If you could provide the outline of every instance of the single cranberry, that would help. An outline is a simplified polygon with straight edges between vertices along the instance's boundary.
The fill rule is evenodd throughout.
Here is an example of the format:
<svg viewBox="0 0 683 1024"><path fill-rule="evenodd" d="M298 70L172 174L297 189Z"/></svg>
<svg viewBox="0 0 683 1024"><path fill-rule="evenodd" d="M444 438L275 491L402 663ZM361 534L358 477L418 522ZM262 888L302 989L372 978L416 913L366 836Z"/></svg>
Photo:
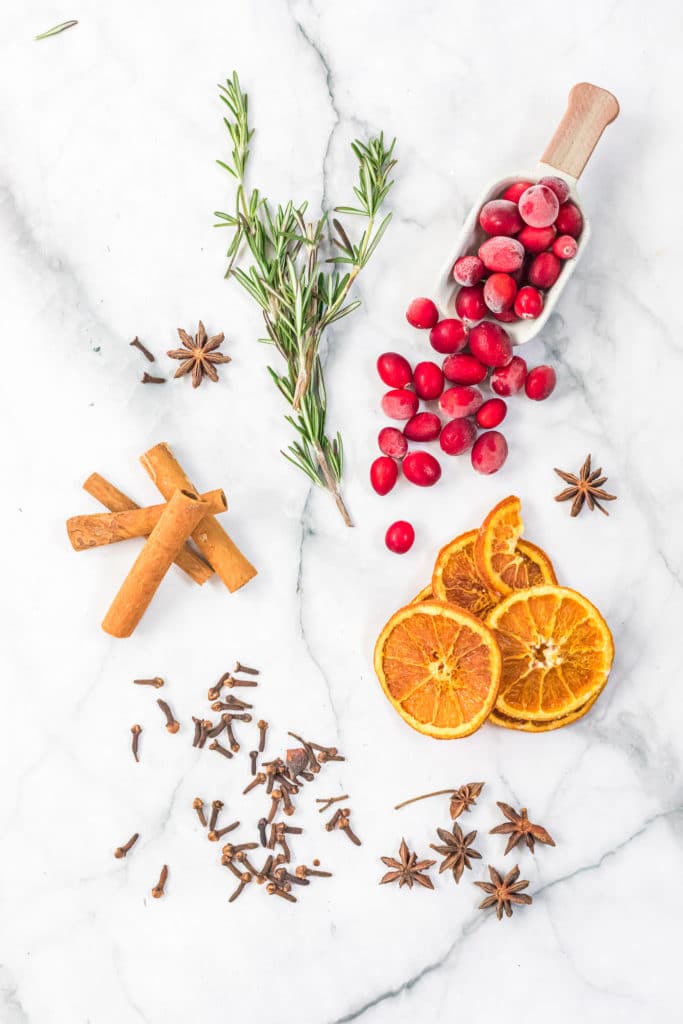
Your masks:
<svg viewBox="0 0 683 1024"><path fill-rule="evenodd" d="M444 391L439 401L439 406L443 414L450 419L457 419L469 416L476 412L483 402L483 395L476 387L457 385Z"/></svg>
<svg viewBox="0 0 683 1024"><path fill-rule="evenodd" d="M441 429L441 420L437 414L429 412L420 412L411 418L407 423L404 429L404 434L407 439L418 442L425 442L434 440L439 436Z"/></svg>
<svg viewBox="0 0 683 1024"><path fill-rule="evenodd" d="M457 384L477 384L483 381L488 374L488 368L472 355L468 353L451 355L443 361L443 373L447 380Z"/></svg>
<svg viewBox="0 0 683 1024"><path fill-rule="evenodd" d="M504 436L500 432L493 430L481 434L474 443L471 454L471 461L474 469L482 474L489 475L498 471L507 459L508 447Z"/></svg>
<svg viewBox="0 0 683 1024"><path fill-rule="evenodd" d="M407 454L402 465L405 478L416 485L425 487L434 485L439 479L441 475L441 466L435 457L426 451L414 451Z"/></svg>
<svg viewBox="0 0 683 1024"><path fill-rule="evenodd" d="M439 438L440 445L445 454L452 455L459 455L470 449L477 435L477 428L470 418L451 419L443 428Z"/></svg>
<svg viewBox="0 0 683 1024"><path fill-rule="evenodd" d="M525 381L525 391L528 398L537 401L546 400L554 390L556 385L556 374L554 369L546 364L533 368L528 374Z"/></svg>
<svg viewBox="0 0 683 1024"><path fill-rule="evenodd" d="M492 316L498 321L504 323L511 323L517 321L518 317L514 312L514 310L509 310L504 312L498 313L492 313Z"/></svg>
<svg viewBox="0 0 683 1024"><path fill-rule="evenodd" d="M557 237L553 244L552 249L553 253L561 260L567 260L575 257L578 249L578 245L575 239L571 235L565 234Z"/></svg>
<svg viewBox="0 0 683 1024"><path fill-rule="evenodd" d="M508 200L517 203L522 194L532 185L532 182L526 181L519 181L508 186L501 195L501 199Z"/></svg>
<svg viewBox="0 0 683 1024"><path fill-rule="evenodd" d="M485 241L479 248L479 256L488 270L510 273L516 271L522 266L524 255L524 249L522 245L517 239L504 236L494 236Z"/></svg>
<svg viewBox="0 0 683 1024"><path fill-rule="evenodd" d="M481 320L486 316L488 311L483 296L483 284L480 283L470 287L461 287L456 295L455 304L455 308L459 317L468 322L477 322Z"/></svg>
<svg viewBox="0 0 683 1024"><path fill-rule="evenodd" d="M435 399L439 397L443 390L444 384L444 378L442 370L436 363L429 361L425 361L417 364L414 371L414 383L415 391L418 397L426 401Z"/></svg>
<svg viewBox="0 0 683 1024"><path fill-rule="evenodd" d="M521 288L517 294L514 306L514 310L517 316L521 319L536 319L542 312L544 303L542 294L535 288L530 286L526 286Z"/></svg>
<svg viewBox="0 0 683 1024"><path fill-rule="evenodd" d="M506 200L492 200L483 205L479 215L479 223L482 229L489 235L504 236L512 236L522 229L523 225L516 203Z"/></svg>
<svg viewBox="0 0 683 1024"><path fill-rule="evenodd" d="M512 275L497 272L490 275L484 285L484 299L489 309L495 313L505 313L512 309L517 291L517 285Z"/></svg>
<svg viewBox="0 0 683 1024"><path fill-rule="evenodd" d="M412 374L409 362L406 358L399 354L394 352L387 352L380 355L377 360L377 370L381 379L387 386L395 388L401 388L408 384L412 381Z"/></svg>
<svg viewBox="0 0 683 1024"><path fill-rule="evenodd" d="M487 321L478 325L472 329L469 339L469 346L472 353L480 362L489 367L505 366L510 362L513 356L512 342L506 331L498 324Z"/></svg>
<svg viewBox="0 0 683 1024"><path fill-rule="evenodd" d="M455 263L452 272L453 277L458 284L462 286L471 286L479 282L484 275L485 269L483 262L476 256L472 255L468 255L459 258Z"/></svg>
<svg viewBox="0 0 683 1024"><path fill-rule="evenodd" d="M395 427L385 427L380 430L378 437L378 445L383 454L392 458L398 459L402 459L407 451L407 441L402 431Z"/></svg>
<svg viewBox="0 0 683 1024"><path fill-rule="evenodd" d="M417 328L424 329L431 329L437 322L439 318L438 310L434 302L430 299L422 297L412 300L406 312L406 318L411 325Z"/></svg>
<svg viewBox="0 0 683 1024"><path fill-rule="evenodd" d="M492 374L490 382L492 390L497 394L507 397L517 393L523 388L527 373L527 365L524 359L515 355L506 366L495 369Z"/></svg>
<svg viewBox="0 0 683 1024"><path fill-rule="evenodd" d="M561 262L553 252L545 252L536 255L530 264L527 277L530 284L537 287L546 289L552 287L559 276L562 266Z"/></svg>
<svg viewBox="0 0 683 1024"><path fill-rule="evenodd" d="M500 398L493 398L486 401L480 408L475 415L476 422L481 429L488 430L497 427L505 418L507 411L507 406L504 400Z"/></svg>
<svg viewBox="0 0 683 1024"><path fill-rule="evenodd" d="M438 352L444 354L459 352L465 347L467 340L467 328L461 321L455 318L447 318L438 322L430 332L430 345Z"/></svg>
<svg viewBox="0 0 683 1024"><path fill-rule="evenodd" d="M563 179L557 176L546 176L540 179L539 184L544 185L551 189L555 194L560 204L566 201L570 192L570 188L567 182Z"/></svg>
<svg viewBox="0 0 683 1024"><path fill-rule="evenodd" d="M408 521L396 521L387 529L385 537L385 543L387 548L394 553L401 554L405 553L410 550L414 542L415 536L415 532L413 527Z"/></svg>
<svg viewBox="0 0 683 1024"><path fill-rule="evenodd" d="M533 185L524 192L519 201L519 212L525 223L533 227L542 228L553 224L557 216L559 208L559 202L555 193L546 185L538 184Z"/></svg>
<svg viewBox="0 0 683 1024"><path fill-rule="evenodd" d="M568 234L575 238L579 237L583 228L583 217L578 207L573 202L566 202L561 205L555 222L557 230L560 234Z"/></svg>
<svg viewBox="0 0 683 1024"><path fill-rule="evenodd" d="M401 420L408 420L417 412L418 406L418 397L414 392L403 389L395 389L386 393L383 397L381 403L382 408L385 414L392 419Z"/></svg>
<svg viewBox="0 0 683 1024"><path fill-rule="evenodd" d="M381 456L374 460L370 468L370 481L373 488L379 495L385 495L393 489L398 477L398 467L396 462L392 458L385 456Z"/></svg>
<svg viewBox="0 0 683 1024"><path fill-rule="evenodd" d="M528 253L536 253L544 251L552 244L556 234L556 230L554 225L542 228L531 227L527 225L522 230L517 237Z"/></svg>

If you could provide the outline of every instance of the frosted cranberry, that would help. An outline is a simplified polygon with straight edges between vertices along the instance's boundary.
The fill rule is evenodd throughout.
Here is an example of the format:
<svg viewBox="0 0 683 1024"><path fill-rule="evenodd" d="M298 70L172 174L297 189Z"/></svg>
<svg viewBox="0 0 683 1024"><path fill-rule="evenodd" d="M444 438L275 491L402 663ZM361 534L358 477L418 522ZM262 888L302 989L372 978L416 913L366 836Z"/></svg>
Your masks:
<svg viewBox="0 0 683 1024"><path fill-rule="evenodd" d="M479 215L479 224L488 235L507 236L514 235L523 228L523 224L516 203L506 200L493 200L483 205Z"/></svg>
<svg viewBox="0 0 683 1024"><path fill-rule="evenodd" d="M511 310L499 313L492 313L493 317L498 321L504 323L510 323L515 322L518 318L512 309Z"/></svg>
<svg viewBox="0 0 683 1024"><path fill-rule="evenodd" d="M521 243L516 239L504 236L495 236L485 241L479 248L479 256L488 270L511 273L519 269L522 265L524 254L524 249Z"/></svg>
<svg viewBox="0 0 683 1024"><path fill-rule="evenodd" d="M500 398L493 398L485 402L476 413L475 418L478 425L482 428L486 430L496 427L504 420L507 412L507 404Z"/></svg>
<svg viewBox="0 0 683 1024"><path fill-rule="evenodd" d="M546 399L553 392L556 385L556 374L553 368L547 365L542 365L532 369L528 374L525 381L525 390L527 397L538 402Z"/></svg>
<svg viewBox="0 0 683 1024"><path fill-rule="evenodd" d="M391 491L395 484L398 477L398 468L396 463L392 458L385 456L381 456L374 460L370 468L370 481L373 488L379 495L385 495Z"/></svg>
<svg viewBox="0 0 683 1024"><path fill-rule="evenodd" d="M467 340L467 329L461 321L455 318L447 318L438 322L430 332L430 344L438 353L447 354L458 352L465 347Z"/></svg>
<svg viewBox="0 0 683 1024"><path fill-rule="evenodd" d="M519 181L508 186L502 194L501 199L510 201L517 203L522 194L532 185L532 182L526 181Z"/></svg>
<svg viewBox="0 0 683 1024"><path fill-rule="evenodd" d="M545 185L537 184L529 187L519 199L519 212L525 223L533 227L542 228L553 224L557 216L560 204L554 191Z"/></svg>
<svg viewBox="0 0 683 1024"><path fill-rule="evenodd" d="M561 205L555 223L557 230L560 234L568 234L577 239L581 233L583 226L583 217L578 207L573 202L566 202Z"/></svg>
<svg viewBox="0 0 683 1024"><path fill-rule="evenodd" d="M483 402L483 396L478 389L470 386L455 386L444 391L439 401L439 406L442 412L450 419L457 419L469 416L476 412Z"/></svg>
<svg viewBox="0 0 683 1024"><path fill-rule="evenodd" d="M570 188L567 182L563 179L557 176L546 176L540 179L539 184L544 185L551 189L555 194L560 204L566 201L569 195Z"/></svg>
<svg viewBox="0 0 683 1024"><path fill-rule="evenodd" d="M542 228L531 227L527 225L522 230L517 237L527 252L534 253L545 251L552 244L556 234L556 230L553 225Z"/></svg>
<svg viewBox="0 0 683 1024"><path fill-rule="evenodd" d="M488 311L483 296L483 285L480 283L471 287L463 287L458 291L455 301L455 308L459 317L468 322L476 322L484 318Z"/></svg>
<svg viewBox="0 0 683 1024"><path fill-rule="evenodd" d="M395 388L401 388L412 381L412 374L410 366L406 358L396 352L386 352L379 356L377 362L377 370L381 379L387 386Z"/></svg>
<svg viewBox="0 0 683 1024"><path fill-rule="evenodd" d="M396 521L387 529L385 537L385 543L387 548L394 553L401 554L405 553L410 550L414 542L415 536L415 532L413 527L408 521Z"/></svg>
<svg viewBox="0 0 683 1024"><path fill-rule="evenodd" d="M392 458L398 459L402 459L407 451L407 441L402 431L394 427L385 427L380 430L378 437L378 445L383 454Z"/></svg>
<svg viewBox="0 0 683 1024"><path fill-rule="evenodd" d="M409 420L404 429L404 433L406 438L412 441L423 442L435 440L439 436L441 429L441 420L437 414L429 412L420 412Z"/></svg>
<svg viewBox="0 0 683 1024"><path fill-rule="evenodd" d="M444 376L453 383L470 385L482 382L488 374L488 368L472 355L468 353L453 355L444 360L443 367Z"/></svg>
<svg viewBox="0 0 683 1024"><path fill-rule="evenodd" d="M444 384L444 379L442 370L436 363L429 361L425 361L417 364L413 374L415 391L418 397L426 401L435 399L439 397L443 390Z"/></svg>
<svg viewBox="0 0 683 1024"><path fill-rule="evenodd" d="M395 389L386 393L383 397L381 403L384 412L390 419L404 420L408 420L417 412L418 406L418 397L414 392L403 389Z"/></svg>
<svg viewBox="0 0 683 1024"><path fill-rule="evenodd" d="M441 475L441 466L435 457L426 451L416 451L408 453L403 462L403 472L407 480L419 486L432 486L438 481Z"/></svg>
<svg viewBox="0 0 683 1024"><path fill-rule="evenodd" d="M430 299L422 297L412 300L406 312L406 318L411 325L417 328L424 329L431 329L437 322L439 318L438 310L434 302Z"/></svg>
<svg viewBox="0 0 683 1024"><path fill-rule="evenodd" d="M544 252L535 256L529 267L527 278L530 284L543 289L549 288L556 282L561 270L562 264L555 254L551 252Z"/></svg>
<svg viewBox="0 0 683 1024"><path fill-rule="evenodd" d="M460 286L471 286L479 282L484 274L485 269L483 263L477 256L471 255L461 257L455 262L452 273L455 280Z"/></svg>
<svg viewBox="0 0 683 1024"><path fill-rule="evenodd" d="M470 449L476 437L477 431L476 426L470 418L461 418L452 420L443 427L439 440L440 445L445 454L452 455L459 455Z"/></svg>
<svg viewBox="0 0 683 1024"><path fill-rule="evenodd" d="M507 366L495 369L492 374L490 382L492 390L498 395L509 396L517 393L522 389L527 375L527 365L524 359L515 355Z"/></svg>
<svg viewBox="0 0 683 1024"><path fill-rule="evenodd" d="M514 306L514 310L517 316L521 319L536 319L542 312L544 303L542 294L536 288L529 286L525 286L518 291Z"/></svg>
<svg viewBox="0 0 683 1024"><path fill-rule="evenodd" d="M484 433L479 436L474 444L471 454L471 461L474 469L482 474L489 475L498 471L507 459L508 447L505 438L500 432L493 430Z"/></svg>
<svg viewBox="0 0 683 1024"><path fill-rule="evenodd" d="M498 272L490 275L484 285L484 299L489 309L495 313L502 313L507 312L513 307L517 290L517 286L513 277L508 274Z"/></svg>
<svg viewBox="0 0 683 1024"><path fill-rule="evenodd" d="M485 322L473 328L469 338L469 346L472 353L484 366L495 367L507 365L511 361L513 354L511 339L505 330L497 324L489 322Z"/></svg>
<svg viewBox="0 0 683 1024"><path fill-rule="evenodd" d="M561 260L571 259L575 257L578 249L578 245L575 239L570 235L565 234L558 237L554 242L552 248L553 253Z"/></svg>

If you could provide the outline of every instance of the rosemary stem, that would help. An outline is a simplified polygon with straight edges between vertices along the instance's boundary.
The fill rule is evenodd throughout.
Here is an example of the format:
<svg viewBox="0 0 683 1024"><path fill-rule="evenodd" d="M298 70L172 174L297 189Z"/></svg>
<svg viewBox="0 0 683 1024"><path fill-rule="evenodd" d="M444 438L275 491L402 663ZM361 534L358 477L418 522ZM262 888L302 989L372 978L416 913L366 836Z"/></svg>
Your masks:
<svg viewBox="0 0 683 1024"><path fill-rule="evenodd" d="M353 527L354 524L346 507L337 482L328 465L324 452L317 443L314 448L316 458L324 477L326 489L330 492L334 499L338 509L347 527Z"/></svg>

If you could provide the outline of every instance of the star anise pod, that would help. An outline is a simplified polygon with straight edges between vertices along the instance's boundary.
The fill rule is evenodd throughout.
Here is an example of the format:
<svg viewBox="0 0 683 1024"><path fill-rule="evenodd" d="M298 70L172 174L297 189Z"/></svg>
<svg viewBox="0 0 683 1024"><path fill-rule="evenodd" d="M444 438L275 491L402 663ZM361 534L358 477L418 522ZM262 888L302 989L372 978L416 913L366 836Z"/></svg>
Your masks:
<svg viewBox="0 0 683 1024"><path fill-rule="evenodd" d="M454 880L458 884L465 868L472 869L470 859L481 859L481 854L470 846L478 832L473 831L464 836L462 828L455 822L451 832L437 827L437 833L444 845L429 844L431 848L444 857L439 869L439 873L452 869Z"/></svg>
<svg viewBox="0 0 683 1024"><path fill-rule="evenodd" d="M182 361L173 378L180 378L191 371L193 388L198 387L206 374L213 382L218 382L218 375L215 369L215 365L231 362L231 357L215 351L225 341L223 332L208 339L203 322L199 320L198 330L194 339L181 328L177 328L177 332L181 340L183 347L178 349L167 351L168 356Z"/></svg>
<svg viewBox="0 0 683 1024"><path fill-rule="evenodd" d="M521 840L525 841L529 850L533 853L535 841L555 847L555 842L544 827L529 821L526 808L521 808L520 812L515 811L511 806L497 801L497 805L506 817L508 821L490 830L490 834L497 834L510 835L504 853L509 853Z"/></svg>
<svg viewBox="0 0 683 1024"><path fill-rule="evenodd" d="M452 793L450 804L450 815L452 820L456 819L465 811L469 811L470 807L474 805L483 788L486 783L480 782L473 782L462 786Z"/></svg>
<svg viewBox="0 0 683 1024"><path fill-rule="evenodd" d="M436 861L428 860L417 861L417 853L409 851L405 839L402 839L399 853L400 861L390 857L381 857L382 862L391 869L380 879L380 884L399 881L399 888L405 885L412 889L414 883L430 889L434 888L431 878L424 874Z"/></svg>
<svg viewBox="0 0 683 1024"><path fill-rule="evenodd" d="M591 455L588 454L577 476L555 468L556 474L570 486L554 497L558 502L572 499L571 516L576 517L586 503L591 512L596 506L604 515L609 515L606 509L601 506L600 501L610 501L618 499L601 488L608 478L602 475L602 469L591 470Z"/></svg>
<svg viewBox="0 0 683 1024"><path fill-rule="evenodd" d="M502 920L504 911L508 917L512 916L512 904L532 904L532 897L522 892L529 884L528 880L517 881L521 870L516 865L504 878L489 864L489 874L492 882L475 882L474 884L490 894L479 904L479 909L487 909L495 905L498 920Z"/></svg>

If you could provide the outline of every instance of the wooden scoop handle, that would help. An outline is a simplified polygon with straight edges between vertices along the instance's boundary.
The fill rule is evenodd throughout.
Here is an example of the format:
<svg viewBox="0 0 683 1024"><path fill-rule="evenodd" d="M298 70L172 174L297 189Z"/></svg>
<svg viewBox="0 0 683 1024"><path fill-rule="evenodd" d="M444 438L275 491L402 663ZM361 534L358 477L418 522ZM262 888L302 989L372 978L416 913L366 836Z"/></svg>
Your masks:
<svg viewBox="0 0 683 1024"><path fill-rule="evenodd" d="M542 156L541 161L559 170L575 179L579 178L606 126L616 119L619 113L619 105L617 100L609 91L585 82L574 85L570 92L567 109L554 135Z"/></svg>

